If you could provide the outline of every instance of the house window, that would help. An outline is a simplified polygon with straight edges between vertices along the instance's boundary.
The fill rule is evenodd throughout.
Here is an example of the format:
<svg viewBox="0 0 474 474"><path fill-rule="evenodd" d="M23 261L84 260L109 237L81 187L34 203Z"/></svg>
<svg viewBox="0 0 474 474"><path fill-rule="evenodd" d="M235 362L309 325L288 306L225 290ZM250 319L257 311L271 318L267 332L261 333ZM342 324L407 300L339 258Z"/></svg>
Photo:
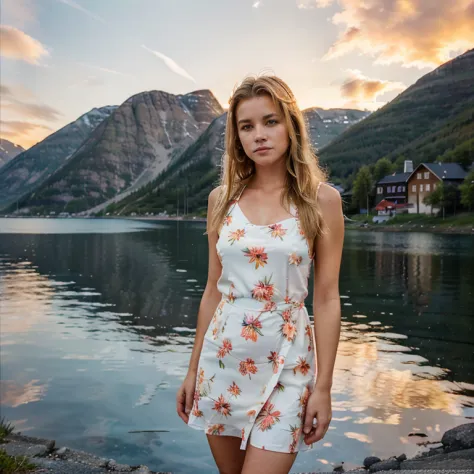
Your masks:
<svg viewBox="0 0 474 474"><path fill-rule="evenodd" d="M383 187L377 187L377 194L382 194L383 192Z"/></svg>
<svg viewBox="0 0 474 474"><path fill-rule="evenodd" d="M429 179L430 175L430 173L428 172L424 172L424 179Z"/></svg>
<svg viewBox="0 0 474 474"><path fill-rule="evenodd" d="M400 185L399 187L398 185L397 192L401 192L402 191L402 187Z"/></svg>
<svg viewBox="0 0 474 474"><path fill-rule="evenodd" d="M426 184L426 188L425 188L427 192L430 192L430 184Z"/></svg>
<svg viewBox="0 0 474 474"><path fill-rule="evenodd" d="M417 173L417 179L422 179L422 173Z"/></svg>
<svg viewBox="0 0 474 474"><path fill-rule="evenodd" d="M423 184L420 184L420 192L423 192L424 191L424 187Z"/></svg>
<svg viewBox="0 0 474 474"><path fill-rule="evenodd" d="M433 186L433 190L435 190L437 186L437 183L434 183Z"/></svg>
<svg viewBox="0 0 474 474"><path fill-rule="evenodd" d="M404 186L402 186L402 192L405 192L406 191L406 187Z"/></svg>
<svg viewBox="0 0 474 474"><path fill-rule="evenodd" d="M416 193L416 189L417 191L416 186L416 185L412 185L412 192Z"/></svg>

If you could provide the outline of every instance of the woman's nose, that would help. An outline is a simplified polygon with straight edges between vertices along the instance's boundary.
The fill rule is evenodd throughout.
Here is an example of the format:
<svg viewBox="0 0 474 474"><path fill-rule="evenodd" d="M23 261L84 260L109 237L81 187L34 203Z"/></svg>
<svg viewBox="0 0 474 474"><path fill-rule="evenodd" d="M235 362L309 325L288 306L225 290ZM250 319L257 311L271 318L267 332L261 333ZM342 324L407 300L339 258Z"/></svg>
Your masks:
<svg viewBox="0 0 474 474"><path fill-rule="evenodd" d="M256 125L255 128L255 136L256 140L259 140L266 139L266 134L263 126L260 125Z"/></svg>

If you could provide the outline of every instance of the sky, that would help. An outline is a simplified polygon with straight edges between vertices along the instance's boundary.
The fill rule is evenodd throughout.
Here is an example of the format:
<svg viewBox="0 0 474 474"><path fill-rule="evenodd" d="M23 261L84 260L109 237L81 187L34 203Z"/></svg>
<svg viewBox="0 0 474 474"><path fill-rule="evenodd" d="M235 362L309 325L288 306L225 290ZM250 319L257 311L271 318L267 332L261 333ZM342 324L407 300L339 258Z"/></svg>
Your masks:
<svg viewBox="0 0 474 474"><path fill-rule="evenodd" d="M162 90L176 95L209 88L225 108L234 87L247 75L276 74L290 85L301 108L318 107L328 108L339 107L375 110L393 99L422 76L448 60L474 47L474 0L0 0L1 14L0 40L1 94L0 136L28 148L95 107L121 104L134 94L151 90Z"/></svg>

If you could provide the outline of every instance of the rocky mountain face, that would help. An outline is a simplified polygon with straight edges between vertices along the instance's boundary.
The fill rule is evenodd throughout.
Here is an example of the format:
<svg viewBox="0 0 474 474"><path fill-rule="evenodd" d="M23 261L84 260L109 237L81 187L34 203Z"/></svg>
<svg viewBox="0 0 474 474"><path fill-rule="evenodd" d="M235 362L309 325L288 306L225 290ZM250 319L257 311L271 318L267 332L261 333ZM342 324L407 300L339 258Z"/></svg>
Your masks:
<svg viewBox="0 0 474 474"><path fill-rule="evenodd" d="M128 214L133 211L137 211L141 213L161 211L165 210L170 214L177 211L182 205L182 213L197 212L207 203L208 194L218 178L219 168L224 151L225 129L227 114L225 113L215 119L203 134L155 179L132 194L107 206L104 212L122 214ZM178 209L175 208L178 201Z"/></svg>
<svg viewBox="0 0 474 474"><path fill-rule="evenodd" d="M10 161L16 156L26 150L19 145L13 143L6 139L0 138L0 168Z"/></svg>
<svg viewBox="0 0 474 474"><path fill-rule="evenodd" d="M392 101L340 135L320 152L321 161L329 166L332 174L342 178L349 176L363 164L370 164L385 156L394 161L408 159L413 160L415 165L423 161L434 161L450 150L474 138L474 50L470 50L448 62L422 77Z"/></svg>
<svg viewBox="0 0 474 474"><path fill-rule="evenodd" d="M29 149L19 154L0 169L0 208L5 207L9 204L15 202L26 193L36 188L68 161L73 154L96 127L107 118L116 109L115 105L93 109L51 135Z"/></svg>
<svg viewBox="0 0 474 474"><path fill-rule="evenodd" d="M213 119L223 113L223 109L210 91L203 90L184 95L175 95L160 91L144 92L133 96L113 111L111 115L98 126L60 169L46 180L43 185L20 201L20 206L26 210L39 209L72 212L79 212L91 208L112 198L125 191L129 193L150 182L199 137Z"/></svg>
<svg viewBox="0 0 474 474"><path fill-rule="evenodd" d="M316 107L307 109L303 111L307 124L313 148L317 151L323 148L348 128L370 115L370 112L351 109L324 109Z"/></svg>

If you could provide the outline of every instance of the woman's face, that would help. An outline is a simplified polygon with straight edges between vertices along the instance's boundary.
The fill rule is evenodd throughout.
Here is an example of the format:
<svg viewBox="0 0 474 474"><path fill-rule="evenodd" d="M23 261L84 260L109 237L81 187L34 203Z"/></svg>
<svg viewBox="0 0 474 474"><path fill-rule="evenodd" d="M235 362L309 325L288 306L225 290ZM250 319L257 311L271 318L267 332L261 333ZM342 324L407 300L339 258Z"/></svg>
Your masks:
<svg viewBox="0 0 474 474"><path fill-rule="evenodd" d="M282 113L277 108L270 97L265 94L253 98L242 100L238 105L236 111L236 122L239 137L246 155L257 164L266 165L272 164L276 162L286 155L290 143L288 129Z"/></svg>

